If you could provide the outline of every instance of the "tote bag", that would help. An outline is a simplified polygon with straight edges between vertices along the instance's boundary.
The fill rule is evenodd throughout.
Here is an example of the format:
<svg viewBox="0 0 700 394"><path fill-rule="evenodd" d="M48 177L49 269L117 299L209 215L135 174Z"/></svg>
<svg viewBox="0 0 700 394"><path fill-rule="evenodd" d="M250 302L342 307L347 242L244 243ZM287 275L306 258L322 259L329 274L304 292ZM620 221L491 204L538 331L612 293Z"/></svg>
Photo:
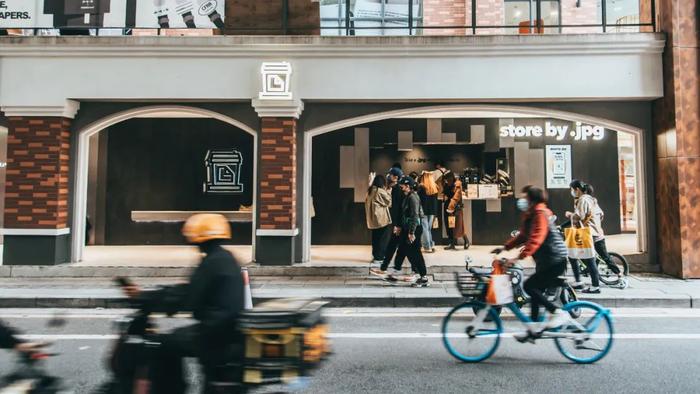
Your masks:
<svg viewBox="0 0 700 394"><path fill-rule="evenodd" d="M493 305L499 305L508 304L513 302L513 293L510 275L507 274L500 264L494 264L494 269L492 273L486 295L486 303Z"/></svg>
<svg viewBox="0 0 700 394"><path fill-rule="evenodd" d="M592 234L589 227L571 227L565 229L565 241L568 252L568 257L575 259L589 259L595 257L595 252Z"/></svg>

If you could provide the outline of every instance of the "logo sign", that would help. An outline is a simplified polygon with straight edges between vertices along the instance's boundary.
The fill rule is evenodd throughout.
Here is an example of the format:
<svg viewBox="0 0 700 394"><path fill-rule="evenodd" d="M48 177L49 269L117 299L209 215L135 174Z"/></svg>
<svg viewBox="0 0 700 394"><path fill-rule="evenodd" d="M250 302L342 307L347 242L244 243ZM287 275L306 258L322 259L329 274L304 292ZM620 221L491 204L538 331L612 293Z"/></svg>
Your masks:
<svg viewBox="0 0 700 394"><path fill-rule="evenodd" d="M216 11L217 5L217 1L213 0L205 0L204 2L200 1L200 5L198 11L201 16L208 16L214 12Z"/></svg>
<svg viewBox="0 0 700 394"><path fill-rule="evenodd" d="M557 141L561 141L565 139L570 139L576 141L582 141L593 140L598 141L603 139L605 135L605 130L602 126L585 125L580 122L576 122L574 129L570 129L570 126L566 124L562 125L554 125L549 121L545 123L544 130L540 125L530 126L522 126L508 125L500 127L500 137L530 137L534 138L549 137L555 137Z"/></svg>
<svg viewBox="0 0 700 394"><path fill-rule="evenodd" d="M266 62L261 65L262 90L259 94L259 99L266 100L292 100L292 94L290 90L290 79L292 72L292 68L289 62Z"/></svg>
<svg viewBox="0 0 700 394"><path fill-rule="evenodd" d="M242 155L238 150L209 150L205 157L205 161L207 178L203 188L205 193L232 194L238 194L243 193L244 188L240 181L240 173L243 161Z"/></svg>

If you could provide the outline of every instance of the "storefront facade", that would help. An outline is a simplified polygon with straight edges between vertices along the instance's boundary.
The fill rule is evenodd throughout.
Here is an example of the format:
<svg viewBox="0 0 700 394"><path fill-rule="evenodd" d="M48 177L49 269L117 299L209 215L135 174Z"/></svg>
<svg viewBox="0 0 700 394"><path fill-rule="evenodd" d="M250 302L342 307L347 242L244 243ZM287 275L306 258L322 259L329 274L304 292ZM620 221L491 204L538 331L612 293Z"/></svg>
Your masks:
<svg viewBox="0 0 700 394"><path fill-rule="evenodd" d="M478 166L480 175L495 175L499 164L508 175L512 192L529 183L547 186L559 215L570 203L566 188L549 187L554 158L551 147L568 146L570 178L587 178L599 190L599 198L606 206L606 229L611 235L634 234L634 263L641 269L658 270L652 101L664 97L662 58L665 36L653 33L582 35L438 37L357 37L351 40L326 37L138 37L80 38L17 37L0 40L0 125L8 129L8 159L4 235L5 264L79 262L86 241L114 245L175 243L181 216L197 211L225 212L233 224L237 244L253 244L256 263L283 265L309 261L311 245L366 243L362 208L369 172L384 172L393 161L401 161L410 172L431 169L436 160L448 160L456 173ZM474 244L495 245L517 222L513 196L499 189L497 197L470 199L467 219Z"/></svg>

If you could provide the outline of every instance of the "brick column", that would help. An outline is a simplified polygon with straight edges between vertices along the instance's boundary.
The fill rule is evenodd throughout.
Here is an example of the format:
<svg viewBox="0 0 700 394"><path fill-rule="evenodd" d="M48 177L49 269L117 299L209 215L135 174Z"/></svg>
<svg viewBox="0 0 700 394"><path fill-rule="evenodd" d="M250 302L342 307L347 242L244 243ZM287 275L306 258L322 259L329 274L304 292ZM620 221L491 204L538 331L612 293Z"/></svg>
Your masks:
<svg viewBox="0 0 700 394"><path fill-rule="evenodd" d="M266 230L292 230L296 228L296 167L297 163L296 144L296 118L285 118L267 117L261 119L260 177L259 184L260 195L259 204L260 219L258 228Z"/></svg>
<svg viewBox="0 0 700 394"><path fill-rule="evenodd" d="M8 116L8 135L4 222L4 265L55 264L69 261L70 253L68 221L70 128L72 119L60 116L15 116L11 110L3 108Z"/></svg>
<svg viewBox="0 0 700 394"><path fill-rule="evenodd" d="M654 130L656 138L656 192L658 239L659 243L658 256L663 272L682 278L700 278L700 172L700 119L698 49L698 2L677 0L662 0L656 5L659 12L659 28L668 35L664 57L664 98L654 101L653 112Z"/></svg>
<svg viewBox="0 0 700 394"><path fill-rule="evenodd" d="M299 100L253 100L253 105L261 118L258 173L259 186L258 188L255 260L260 265L289 265L298 260L299 251L296 247L299 234L297 195L297 120L303 108L303 103Z"/></svg>

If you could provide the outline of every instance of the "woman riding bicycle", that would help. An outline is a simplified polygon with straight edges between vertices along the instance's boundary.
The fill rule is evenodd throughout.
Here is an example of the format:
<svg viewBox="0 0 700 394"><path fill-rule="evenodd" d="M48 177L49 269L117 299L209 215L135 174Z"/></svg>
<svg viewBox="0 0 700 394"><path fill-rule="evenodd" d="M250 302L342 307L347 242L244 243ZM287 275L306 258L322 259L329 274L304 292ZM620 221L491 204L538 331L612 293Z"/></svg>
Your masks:
<svg viewBox="0 0 700 394"><path fill-rule="evenodd" d="M550 301L544 293L548 288L557 285L559 276L563 275L566 269L567 255L567 250L561 235L554 227L553 215L546 204L547 200L545 191L535 186L526 186L522 191L522 196L517 201L517 208L524 212L522 216L522 224L518 235L507 242L503 247L492 251L497 254L504 250L509 250L519 246L524 245L516 259L510 259L507 263L512 264L516 261L532 256L536 264L535 272L524 284L525 291L531 296L531 322L525 335L515 335L516 339L522 342L531 341L546 329L558 327L570 320L569 313L559 309ZM550 320L543 324L539 323L539 307L543 305L552 316Z"/></svg>

